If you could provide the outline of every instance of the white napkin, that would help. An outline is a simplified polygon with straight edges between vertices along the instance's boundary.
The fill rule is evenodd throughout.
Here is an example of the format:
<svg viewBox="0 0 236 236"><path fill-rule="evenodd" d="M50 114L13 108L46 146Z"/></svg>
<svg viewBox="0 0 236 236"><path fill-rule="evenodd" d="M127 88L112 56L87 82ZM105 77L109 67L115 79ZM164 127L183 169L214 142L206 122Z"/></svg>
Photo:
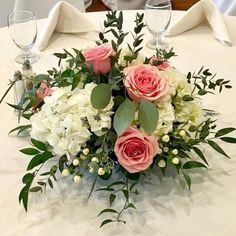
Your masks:
<svg viewBox="0 0 236 236"><path fill-rule="evenodd" d="M213 31L215 39L216 39L221 43L226 46L231 46L231 42L230 37L228 32L222 15L218 8L216 7L212 1L213 0L201 0L194 5L167 30L166 35L168 37L170 37L175 36L193 28L201 23L206 19Z"/></svg>
<svg viewBox="0 0 236 236"><path fill-rule="evenodd" d="M40 38L39 37L38 48L39 50L43 50L47 46L51 36L52 35L54 31L64 33L83 33L93 31L99 31L99 28L92 23L87 17L76 8L70 4L64 1L60 1L53 7L49 13L48 19Z"/></svg>

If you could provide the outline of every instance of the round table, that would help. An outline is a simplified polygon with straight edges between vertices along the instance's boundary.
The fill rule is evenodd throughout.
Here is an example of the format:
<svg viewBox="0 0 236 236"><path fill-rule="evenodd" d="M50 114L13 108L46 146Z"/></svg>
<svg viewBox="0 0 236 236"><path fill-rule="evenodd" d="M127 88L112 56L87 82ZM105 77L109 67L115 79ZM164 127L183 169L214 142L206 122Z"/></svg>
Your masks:
<svg viewBox="0 0 236 236"><path fill-rule="evenodd" d="M87 203L86 200L92 181L86 178L78 185L74 184L71 178L60 178L58 183L53 190L48 190L46 195L38 196L37 202L32 194L28 214L18 203L18 194L22 186L21 179L24 174L28 161L27 157L17 150L29 146L27 137L17 137L13 135L8 135L9 130L17 126L17 119L12 109L5 103L0 105L1 122L0 145L1 154L0 175L0 236L26 236L31 235L36 236L61 235L81 236L100 235L123 235L188 236L236 236L235 214L236 210L236 146L223 144L221 145L232 158L229 160L205 146L204 151L211 165L208 171L202 170L195 171L191 174L193 182L191 192L184 188L178 178L167 177L161 180L157 176L153 176L152 180L143 180L138 187L140 194L134 197L136 204L137 210L130 210L123 216L128 224L110 224L101 229L99 227L102 218L96 216L100 211L108 206L107 196L100 194L94 194ZM169 40L178 56L171 59L171 63L183 72L198 70L203 64L220 77L231 80L232 89L224 91L219 95L215 96L211 95L204 97L203 104L208 108L215 109L221 113L217 117L219 127L236 127L236 111L234 102L236 101L236 68L235 64L236 54L236 17L224 16L232 41L232 47L225 47L214 39L208 26L203 25ZM51 43L41 54L41 60L33 65L34 73L44 73L49 69L57 65L57 59L51 54L73 47L82 48L94 45L94 33L78 35L64 34L55 34ZM0 95L6 90L8 82L16 69L22 68L13 61L19 51L10 38L7 28L1 28L0 33L1 44L0 51ZM135 11L124 11L125 30L132 29ZM105 12L87 13L88 17L96 24L101 24L105 16ZM4 101L13 102L13 92L10 92ZM172 22L183 13L175 11ZM38 21L39 31L43 27L45 20ZM144 54L149 55L153 54L151 50L144 48ZM150 38L150 34L146 30L145 37L145 42Z"/></svg>

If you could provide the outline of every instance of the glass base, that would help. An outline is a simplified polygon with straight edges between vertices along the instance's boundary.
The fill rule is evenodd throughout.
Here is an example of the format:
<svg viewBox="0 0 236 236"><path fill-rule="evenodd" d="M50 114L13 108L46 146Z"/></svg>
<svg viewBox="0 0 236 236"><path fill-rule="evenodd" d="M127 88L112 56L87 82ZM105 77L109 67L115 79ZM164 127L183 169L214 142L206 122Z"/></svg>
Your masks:
<svg viewBox="0 0 236 236"><path fill-rule="evenodd" d="M157 49L164 49L168 48L168 43L164 42L166 41L156 42L155 40L151 40L147 42L146 46L150 49L156 50Z"/></svg>
<svg viewBox="0 0 236 236"><path fill-rule="evenodd" d="M29 53L22 53L18 55L15 59L16 62L20 64L24 64L25 60L29 60L31 64L36 62L39 61L40 57L40 55L36 53L31 52Z"/></svg>

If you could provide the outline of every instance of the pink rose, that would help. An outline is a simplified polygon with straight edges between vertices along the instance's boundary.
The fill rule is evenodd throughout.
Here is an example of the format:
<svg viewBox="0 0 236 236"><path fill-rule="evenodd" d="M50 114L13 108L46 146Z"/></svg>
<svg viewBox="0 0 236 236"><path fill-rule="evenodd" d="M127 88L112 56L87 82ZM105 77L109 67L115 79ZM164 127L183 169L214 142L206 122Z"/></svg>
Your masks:
<svg viewBox="0 0 236 236"><path fill-rule="evenodd" d="M131 99L135 101L135 102L139 102L143 99L148 101L153 102L157 100L161 100L168 95L169 89L170 88L167 82L164 77L163 78L158 68L154 66L146 64L142 64L142 65L131 66L124 69L124 72L126 77L124 83L125 86Z"/></svg>
<svg viewBox="0 0 236 236"><path fill-rule="evenodd" d="M86 49L82 52L85 58L86 62L89 66L92 65L93 65L93 69L95 74L104 74L108 73L111 69L111 62L110 57L113 51L111 46L107 44L102 44L102 45L94 47L95 48Z"/></svg>
<svg viewBox="0 0 236 236"><path fill-rule="evenodd" d="M114 149L116 155L120 164L127 170L131 173L139 172L148 168L152 164L154 156L159 152L159 147L156 138L142 133L138 130L134 128L129 127L117 138Z"/></svg>
<svg viewBox="0 0 236 236"><path fill-rule="evenodd" d="M43 99L47 96L50 96L52 92L52 89L48 87L47 82L41 82L40 86L36 92L37 96L42 99Z"/></svg>
<svg viewBox="0 0 236 236"><path fill-rule="evenodd" d="M164 70L170 67L170 64L166 61L162 62L161 64L156 66L155 63L155 61L159 60L154 56L151 58L150 59L150 63L149 61L150 64L155 66L160 70Z"/></svg>

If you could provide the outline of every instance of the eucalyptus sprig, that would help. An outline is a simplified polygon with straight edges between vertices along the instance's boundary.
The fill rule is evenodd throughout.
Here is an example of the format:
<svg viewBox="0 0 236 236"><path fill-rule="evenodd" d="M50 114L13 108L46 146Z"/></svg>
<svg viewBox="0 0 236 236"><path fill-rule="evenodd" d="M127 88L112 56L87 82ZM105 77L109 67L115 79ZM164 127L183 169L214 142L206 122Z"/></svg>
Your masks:
<svg viewBox="0 0 236 236"><path fill-rule="evenodd" d="M40 172L41 169L48 160L54 157L52 153L49 151L47 146L43 143L37 140L33 139L31 139L31 143L33 147L23 149L19 150L26 155L32 156L32 158L29 163L27 168L27 172L28 171L34 170L32 171L34 172L25 174L23 178L22 177L22 181L24 185L19 195L19 202L21 202L22 200L25 209L27 212L28 205L28 201L29 193L32 192L43 192L43 187L45 192L46 185L49 184L50 187L53 188L53 185L51 179L50 179L51 176L56 180L55 174L57 170L57 167L55 166L52 167L49 173L43 174L44 175L49 175L50 177L48 177L46 181L38 181L38 186L31 187L33 182L35 178Z"/></svg>
<svg viewBox="0 0 236 236"><path fill-rule="evenodd" d="M188 83L193 84L194 86L192 93L193 95L195 91L197 88L197 94L201 96L208 94L208 93L213 94L217 88L219 89L219 93L221 93L223 88L229 89L233 87L229 84L230 82L230 80L219 79L215 79L216 75L217 74L213 74L208 70L210 69L204 69L203 65L197 73L194 72L193 75L190 71L187 75Z"/></svg>
<svg viewBox="0 0 236 236"><path fill-rule="evenodd" d="M144 13L141 14L137 13L135 19L135 26L133 32L131 32L133 39L132 47L128 42L127 44L129 49L131 53L131 55L127 55L123 58L127 61L127 64L132 62L133 60L137 58L138 54L138 52L142 50L142 48L144 47L140 46L144 39L144 37L143 39L144 33L142 33L143 28L147 27L146 26L143 21L144 17Z"/></svg>
<svg viewBox="0 0 236 236"><path fill-rule="evenodd" d="M98 215L99 216L104 215L102 214L108 213L113 214L114 217L103 220L100 226L101 227L109 223L121 222L125 224L127 222L121 218L123 212L131 208L136 209L135 205L134 204L130 202L130 195L136 183L130 184L129 185L129 181L128 177L124 177L124 181L116 181L104 188L97 189L97 191L102 191L109 192L109 198L110 208L103 209ZM119 210L116 210L112 207L119 194L119 197L121 193L123 195L125 199L123 207Z"/></svg>
<svg viewBox="0 0 236 236"><path fill-rule="evenodd" d="M112 33L115 38L115 40L111 40L111 44L114 51L115 52L119 55L120 51L120 47L128 33L123 31L123 13L121 10L119 13L116 11L110 11L106 14L107 20L104 21L104 31L99 33L99 37L100 41L96 41L99 46L100 44L109 42L110 41L106 38L105 37L106 34L111 33Z"/></svg>

